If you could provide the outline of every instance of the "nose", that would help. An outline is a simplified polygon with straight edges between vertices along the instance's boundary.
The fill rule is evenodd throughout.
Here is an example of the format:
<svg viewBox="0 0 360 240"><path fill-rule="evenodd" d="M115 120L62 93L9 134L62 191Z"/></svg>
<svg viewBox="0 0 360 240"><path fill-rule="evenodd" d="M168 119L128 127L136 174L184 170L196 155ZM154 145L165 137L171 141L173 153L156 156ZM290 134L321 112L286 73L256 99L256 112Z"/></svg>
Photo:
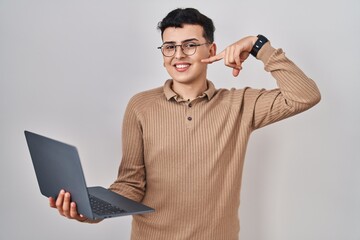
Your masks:
<svg viewBox="0 0 360 240"><path fill-rule="evenodd" d="M174 55L176 59L180 59L184 56L186 55L184 54L181 46L182 45L177 45L175 51L175 55Z"/></svg>

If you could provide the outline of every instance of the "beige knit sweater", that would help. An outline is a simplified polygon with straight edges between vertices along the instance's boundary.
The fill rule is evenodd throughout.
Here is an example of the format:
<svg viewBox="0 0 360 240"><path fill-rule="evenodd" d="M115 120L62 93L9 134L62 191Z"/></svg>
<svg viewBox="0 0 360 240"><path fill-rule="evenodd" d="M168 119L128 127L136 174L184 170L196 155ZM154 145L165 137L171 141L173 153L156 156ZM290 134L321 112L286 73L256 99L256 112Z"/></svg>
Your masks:
<svg viewBox="0 0 360 240"><path fill-rule="evenodd" d="M268 42L259 52L258 57L265 65L265 70L271 73L276 80L279 88L271 90L246 89L216 89L212 83L208 80L208 90L202 95L190 102L182 99L171 89L172 81L168 80L163 87L136 94L130 101L124 116L123 129L123 155L117 180L111 185L110 189L154 208L154 213L133 216L131 240L183 240L187 239L202 240L229 240L238 239L240 227L238 213L243 165L248 139L253 130L304 111L315 105L320 99L320 94L316 85L294 63L287 59L281 49L275 50Z"/></svg>

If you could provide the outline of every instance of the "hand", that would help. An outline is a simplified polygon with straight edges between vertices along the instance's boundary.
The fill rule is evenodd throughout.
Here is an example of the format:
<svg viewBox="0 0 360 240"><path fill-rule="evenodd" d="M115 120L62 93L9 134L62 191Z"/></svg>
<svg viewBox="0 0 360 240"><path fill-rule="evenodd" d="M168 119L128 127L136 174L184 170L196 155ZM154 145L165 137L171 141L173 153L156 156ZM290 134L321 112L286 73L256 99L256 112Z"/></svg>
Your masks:
<svg viewBox="0 0 360 240"><path fill-rule="evenodd" d="M86 217L80 214L78 214L75 202L71 202L71 196L69 192L65 192L64 190L61 190L56 200L56 202L54 198L50 197L49 199L50 207L55 208L59 211L60 215L64 216L70 219L74 219L83 222L88 219Z"/></svg>
<svg viewBox="0 0 360 240"><path fill-rule="evenodd" d="M257 37L253 36L248 36L234 43L218 54L209 58L201 60L203 63L207 63L210 64L219 60L224 59L224 61L225 65L231 68L233 68L233 77L237 77L242 69L242 64L248 57L252 48L255 43L257 39Z"/></svg>

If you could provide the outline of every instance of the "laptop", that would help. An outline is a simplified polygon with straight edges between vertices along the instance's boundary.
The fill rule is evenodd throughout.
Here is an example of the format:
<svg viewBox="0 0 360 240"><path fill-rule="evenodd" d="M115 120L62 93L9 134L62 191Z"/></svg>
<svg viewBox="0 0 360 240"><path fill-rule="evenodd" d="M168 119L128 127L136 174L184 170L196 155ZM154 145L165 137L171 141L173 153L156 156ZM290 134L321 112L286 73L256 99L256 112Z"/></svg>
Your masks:
<svg viewBox="0 0 360 240"><path fill-rule="evenodd" d="M128 215L149 213L155 211L154 209L145 205L129 199L114 192L99 186L93 187L87 187L84 176L78 152L76 147L40 135L29 131L25 131L25 135L28 146L35 171L39 187L42 195L56 199L61 188L71 193L71 201L76 202L78 213L83 215L90 219L101 219Z"/></svg>

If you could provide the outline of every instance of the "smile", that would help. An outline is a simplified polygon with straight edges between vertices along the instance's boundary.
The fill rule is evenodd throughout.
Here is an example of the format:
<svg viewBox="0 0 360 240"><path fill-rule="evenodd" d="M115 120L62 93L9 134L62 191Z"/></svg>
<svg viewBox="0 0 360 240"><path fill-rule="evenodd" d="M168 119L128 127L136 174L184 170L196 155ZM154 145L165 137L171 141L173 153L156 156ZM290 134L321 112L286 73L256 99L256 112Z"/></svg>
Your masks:
<svg viewBox="0 0 360 240"><path fill-rule="evenodd" d="M176 64L174 65L177 70L180 71L186 71L190 66L190 64L186 63L178 63L180 64Z"/></svg>

